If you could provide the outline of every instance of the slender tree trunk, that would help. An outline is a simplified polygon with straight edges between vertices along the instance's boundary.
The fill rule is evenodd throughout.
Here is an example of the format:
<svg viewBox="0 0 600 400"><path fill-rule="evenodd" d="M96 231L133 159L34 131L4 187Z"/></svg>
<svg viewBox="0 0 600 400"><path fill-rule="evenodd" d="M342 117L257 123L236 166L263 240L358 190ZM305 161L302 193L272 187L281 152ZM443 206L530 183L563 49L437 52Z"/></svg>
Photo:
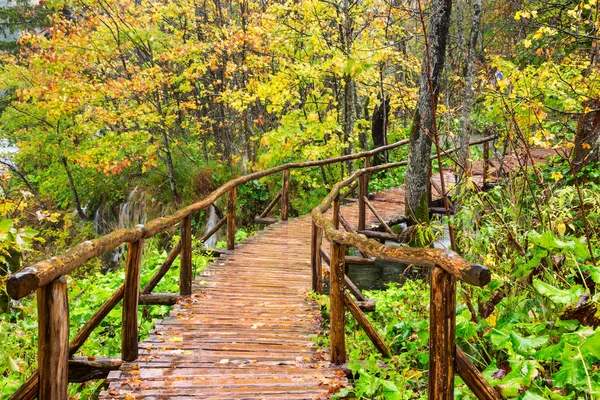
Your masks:
<svg viewBox="0 0 600 400"><path fill-rule="evenodd" d="M353 90L354 81L351 76L345 74L344 79L345 84L344 89L344 140L348 145L345 152L347 154L354 154L354 132L355 114ZM352 160L347 163L348 174L352 174L354 165Z"/></svg>
<svg viewBox="0 0 600 400"><path fill-rule="evenodd" d="M68 178L69 185L72 192L73 197L77 213L81 219L87 219L87 217L81 206L81 205L74 181L66 157L61 157L61 161L63 165Z"/></svg>
<svg viewBox="0 0 600 400"><path fill-rule="evenodd" d="M35 198L39 200L38 196L37 191L32 185L22 172L13 164L0 160L0 163L8 168L15 174L20 178L27 187L29 191L33 194Z"/></svg>
<svg viewBox="0 0 600 400"><path fill-rule="evenodd" d="M356 116L354 102L354 87L355 83L351 75L347 73L343 76L344 86L343 94L344 98L343 103L343 119L344 142L348 144L344 154L354 154L354 126ZM353 27L354 22L350 13L350 4L349 0L344 0L342 8L343 16L343 27L341 27L341 34L342 44L346 58L350 59L352 55ZM348 161L347 166L348 174L352 174L354 165L352 161Z"/></svg>
<svg viewBox="0 0 600 400"><path fill-rule="evenodd" d="M165 155L165 161L167 165L168 170L168 174L169 186L173 197L175 202L179 204L181 200L178 193L176 184L174 167L168 139L166 131L162 128L161 132L163 144L163 148Z"/></svg>
<svg viewBox="0 0 600 400"><path fill-rule="evenodd" d="M593 162L600 161L600 101L596 100L592 100L584 103L584 111L581 116L578 125L575 138L575 143L573 154L573 163L575 171L578 172L585 166ZM586 113L585 109L591 110Z"/></svg>
<svg viewBox="0 0 600 400"><path fill-rule="evenodd" d="M481 0L473 0L473 12L470 36L468 44L465 71L465 88L460 122L459 145L459 158L460 162L459 169L459 181L461 181L465 175L470 175L469 149L470 125L470 115L474 98L474 92L473 85L475 73L475 65L477 44L481 17Z"/></svg>
<svg viewBox="0 0 600 400"><path fill-rule="evenodd" d="M435 112L439 91L440 80L445 60L446 45L448 34L452 4L452 0L432 0L431 4L430 23L427 39L427 44L424 55L418 99L411 129L407 171L405 175L406 188L405 197L405 212L413 221L424 223L429 222L428 203L428 191L432 138L435 132Z"/></svg>
<svg viewBox="0 0 600 400"><path fill-rule="evenodd" d="M373 141L373 147L375 148L383 146L386 144L387 128L387 124L389 113L390 102L389 97L383 98L375 108L373 112L371 132ZM387 160L387 154L376 154L374 157L374 166L380 165Z"/></svg>

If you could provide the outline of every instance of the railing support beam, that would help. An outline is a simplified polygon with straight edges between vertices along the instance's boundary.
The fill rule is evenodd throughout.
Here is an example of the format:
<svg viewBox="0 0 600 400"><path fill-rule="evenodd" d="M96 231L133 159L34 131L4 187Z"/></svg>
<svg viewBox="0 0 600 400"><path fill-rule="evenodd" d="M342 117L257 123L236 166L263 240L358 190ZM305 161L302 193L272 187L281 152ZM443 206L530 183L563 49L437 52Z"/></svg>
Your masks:
<svg viewBox="0 0 600 400"><path fill-rule="evenodd" d="M455 341L456 283L455 277L436 265L432 270L430 300L430 331L429 346L430 350L429 367L428 400L452 400L454 392Z"/></svg>
<svg viewBox="0 0 600 400"><path fill-rule="evenodd" d="M358 204L359 211L358 218L358 231L365 230L366 222L366 212L364 199L368 196L368 178L367 174L362 174L358 177L359 181L358 188L359 189Z"/></svg>
<svg viewBox="0 0 600 400"><path fill-rule="evenodd" d="M123 361L133 361L137 359L138 355L138 310L140 286L140 275L143 247L143 239L138 241L129 243L124 286L124 293L122 313L122 348L121 357Z"/></svg>
<svg viewBox="0 0 600 400"><path fill-rule="evenodd" d="M235 244L235 222L236 204L237 190L237 186L234 186L229 192L229 197L227 205L227 250L234 250Z"/></svg>
<svg viewBox="0 0 600 400"><path fill-rule="evenodd" d="M180 295L185 296L191 295L192 291L193 268L192 267L192 243L191 220L191 215L184 217L181 223L180 229L181 233L181 242L180 265Z"/></svg>
<svg viewBox="0 0 600 400"><path fill-rule="evenodd" d="M282 190L281 203L281 220L285 222L288 218L289 210L289 196L290 174L290 169L285 169L283 172Z"/></svg>
<svg viewBox="0 0 600 400"><path fill-rule="evenodd" d="M331 247L330 274L330 340L331 362L334 364L342 364L346 362L345 339L345 315L344 296L345 284L344 280L345 272L345 259L346 247L332 240Z"/></svg>
<svg viewBox="0 0 600 400"><path fill-rule="evenodd" d="M313 220L312 224L311 239L311 259L312 281L312 290L318 294L322 294L322 269L320 248L321 248L323 234L322 229L317 226Z"/></svg>
<svg viewBox="0 0 600 400"><path fill-rule="evenodd" d="M39 289L37 293L39 343L38 348L38 362L39 380L38 399L43 400L67 400L69 344L69 316L67 283L65 277L61 277Z"/></svg>

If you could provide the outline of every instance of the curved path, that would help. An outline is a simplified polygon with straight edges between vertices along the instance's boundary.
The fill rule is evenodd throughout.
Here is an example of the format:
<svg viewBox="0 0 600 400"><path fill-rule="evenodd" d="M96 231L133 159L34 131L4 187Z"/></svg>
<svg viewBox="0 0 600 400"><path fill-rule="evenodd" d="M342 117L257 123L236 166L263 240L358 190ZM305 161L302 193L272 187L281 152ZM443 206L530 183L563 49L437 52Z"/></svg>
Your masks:
<svg viewBox="0 0 600 400"><path fill-rule="evenodd" d="M319 306L307 297L311 284L310 250L311 220L309 215L271 225L240 244L231 254L217 258L194 282L193 295L175 305L169 317L157 322L149 337L140 344L140 356L137 361L123 364L121 370L111 372L108 378L109 388L101 393L100 399L326 399L347 384L344 372L329 363L327 351L318 349L314 339L321 330L321 314ZM400 215L404 210L402 188L375 195L372 203L384 218ZM352 225L357 226L357 205L342 206L342 213ZM375 217L367 210L367 224L376 223Z"/></svg>

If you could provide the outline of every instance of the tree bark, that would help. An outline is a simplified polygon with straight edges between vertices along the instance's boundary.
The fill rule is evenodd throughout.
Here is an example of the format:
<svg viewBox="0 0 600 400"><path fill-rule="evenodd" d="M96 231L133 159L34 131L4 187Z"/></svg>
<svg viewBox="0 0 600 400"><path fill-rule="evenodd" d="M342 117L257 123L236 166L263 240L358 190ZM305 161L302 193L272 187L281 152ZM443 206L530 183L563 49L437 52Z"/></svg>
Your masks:
<svg viewBox="0 0 600 400"><path fill-rule="evenodd" d="M410 133L410 139L407 172L405 176L406 188L405 199L406 215L416 222L429 222L427 193L430 167L430 158L432 139L436 129L435 116L441 76L443 70L452 4L452 0L432 0L431 7L429 31L427 35L427 44L423 60L421 79L417 104Z"/></svg>
<svg viewBox="0 0 600 400"><path fill-rule="evenodd" d="M387 132L387 123L389 116L390 99L387 97L380 101L373 111L371 132L373 141L373 148L377 148L385 145ZM387 161L387 153L382 153L374 155L374 166L380 165Z"/></svg>
<svg viewBox="0 0 600 400"><path fill-rule="evenodd" d="M600 100L592 100L584 103L584 111L581 115L576 133L574 150L573 155L573 164L576 172L578 172L585 166L589 164L600 160ZM586 108L588 111L586 114Z"/></svg>
<svg viewBox="0 0 600 400"><path fill-rule="evenodd" d="M475 71L476 49L479 33L479 29L481 18L481 9L482 5L481 0L473 0L473 11L470 36L468 44L465 71L465 88L460 122L459 145L459 158L460 164L458 170L458 181L462 180L464 176L470 174L469 150L470 124L470 115L474 98L474 91L473 86Z"/></svg>
<svg viewBox="0 0 600 400"><path fill-rule="evenodd" d="M62 156L61 160L68 178L69 185L72 192L73 197L77 213L81 219L87 219L86 215L82 208L76 188L66 157Z"/></svg>

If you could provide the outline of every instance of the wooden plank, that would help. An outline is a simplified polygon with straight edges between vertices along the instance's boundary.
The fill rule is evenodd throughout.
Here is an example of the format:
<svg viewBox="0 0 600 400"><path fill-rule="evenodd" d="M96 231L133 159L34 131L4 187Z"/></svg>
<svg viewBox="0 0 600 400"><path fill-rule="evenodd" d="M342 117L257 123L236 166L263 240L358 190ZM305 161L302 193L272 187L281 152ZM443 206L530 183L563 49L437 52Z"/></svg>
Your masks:
<svg viewBox="0 0 600 400"><path fill-rule="evenodd" d="M69 326L69 314L67 284L66 278L62 277L37 290L38 292L37 300L38 314L38 362L39 382L38 399L43 400L67 400L68 372Z"/></svg>
<svg viewBox="0 0 600 400"><path fill-rule="evenodd" d="M182 295L178 294L168 293L154 293L150 294L140 294L139 300L139 304L144 305L172 305L176 304L178 300L182 298Z"/></svg>
<svg viewBox="0 0 600 400"><path fill-rule="evenodd" d="M320 255L322 244L313 234L311 217L307 216L270 226L236 246L235 250L213 261L194 283L192 296L183 298L174 306L170 316L156 323L147 340L139 345L140 355L136 361L124 363L120 371L110 372L108 379L109 387L99 398L103 400L115 398L171 397L202 396L219 399L241 397L285 399L327 398L347 381L335 366L323 361L323 356L310 339L321 330L319 305L308 302L305 291L313 284L313 263L311 247ZM378 211L387 217L398 213L398 203L376 203ZM357 211L355 207L346 207L343 212L350 224L357 224ZM373 301L353 301L354 305L361 310L373 309ZM340 257L341 263L346 264L346 257ZM374 222L375 218L368 214L368 220ZM345 286L345 278L340 285Z"/></svg>
<svg viewBox="0 0 600 400"><path fill-rule="evenodd" d="M395 234L391 234L377 231L363 230L364 231L359 231L356 233L364 235L368 238L370 238L384 241L388 241L401 242L400 235Z"/></svg>
<svg viewBox="0 0 600 400"><path fill-rule="evenodd" d="M358 265L374 265L375 263L375 259L373 258L366 258L355 256L345 256L345 261L347 265L351 264Z"/></svg>
<svg viewBox="0 0 600 400"><path fill-rule="evenodd" d="M268 225L273 224L279 222L279 220L275 218L263 217L255 217L255 222L262 224Z"/></svg>
<svg viewBox="0 0 600 400"><path fill-rule="evenodd" d="M138 317L139 285L143 246L143 239L129 244L126 266L122 315L122 343L121 356L124 361L134 361L138 356Z"/></svg>
<svg viewBox="0 0 600 400"><path fill-rule="evenodd" d="M345 339L345 319L344 296L344 275L345 263L344 259L346 250L345 246L332 242L331 247L330 284L330 344L331 362L335 364L342 364L346 362Z"/></svg>
<svg viewBox="0 0 600 400"><path fill-rule="evenodd" d="M281 220L285 222L288 218L290 202L289 197L290 173L290 169L285 169L283 172L282 193L281 202Z"/></svg>
<svg viewBox="0 0 600 400"><path fill-rule="evenodd" d="M431 278L430 311L429 365L428 396L429 400L448 400L453 399L454 391L454 372L456 347L455 342L455 327L456 307L455 278L441 268L434 267Z"/></svg>
<svg viewBox="0 0 600 400"><path fill-rule="evenodd" d="M235 186L230 189L229 194L227 206L227 250L233 250L235 246L235 222L236 206L237 190L237 186Z"/></svg>
<svg viewBox="0 0 600 400"><path fill-rule="evenodd" d="M455 367L456 371L476 397L481 400L500 400L502 398L487 381L482 374L470 361L465 353L456 345L456 350Z"/></svg>
<svg viewBox="0 0 600 400"><path fill-rule="evenodd" d="M182 219L180 230L181 234L180 272L179 285L180 295L185 296L191 295L192 291L193 268L192 261L192 243L191 220L191 216L189 215Z"/></svg>
<svg viewBox="0 0 600 400"><path fill-rule="evenodd" d="M384 357L391 358L391 352L389 348L381 338L373 326L355 302L350 298L348 294L344 292L344 303L349 310L362 328L376 348Z"/></svg>
<svg viewBox="0 0 600 400"><path fill-rule="evenodd" d="M118 358L96 357L74 357L68 361L68 379L70 383L83 383L92 380L105 379L111 371L119 370L123 362Z"/></svg>

